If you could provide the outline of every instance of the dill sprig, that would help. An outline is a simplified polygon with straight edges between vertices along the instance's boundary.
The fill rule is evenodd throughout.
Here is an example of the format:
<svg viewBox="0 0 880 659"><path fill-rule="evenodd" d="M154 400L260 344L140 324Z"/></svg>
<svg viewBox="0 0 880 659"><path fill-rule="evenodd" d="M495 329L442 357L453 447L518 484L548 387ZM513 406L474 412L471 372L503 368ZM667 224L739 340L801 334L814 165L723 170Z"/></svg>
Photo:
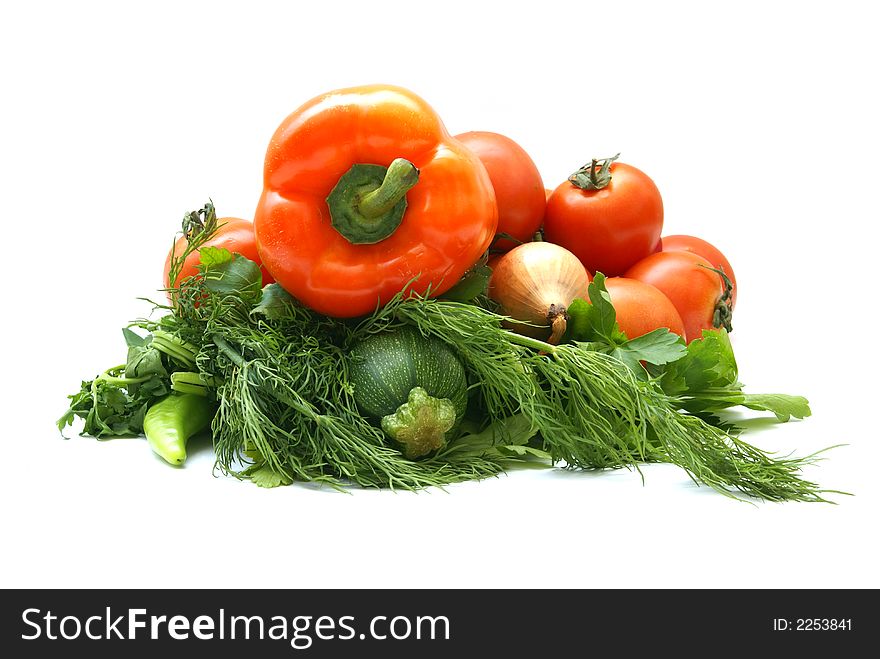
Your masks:
<svg viewBox="0 0 880 659"><path fill-rule="evenodd" d="M298 305L290 305L283 317L268 320L259 317L236 296L217 296L203 290L199 295L180 295L184 303L177 317L192 327L198 325L204 334L204 345L196 361L204 377L220 384L217 391L219 409L212 426L218 468L224 473L264 480L269 473L279 482L316 481L338 486L350 483L366 487L418 489L483 478L503 472L505 462L487 454L457 453L416 461L405 458L398 449L389 445L381 429L370 424L358 411L348 379L347 349L358 336L346 323L314 314ZM204 289L199 281L191 281L189 286Z"/></svg>
<svg viewBox="0 0 880 659"><path fill-rule="evenodd" d="M456 349L477 377L476 387L490 416L496 419L519 411L534 422L554 460L563 462L569 468L595 469L616 468L637 468L640 462L670 462L683 468L695 482L705 484L729 496L739 493L765 500L827 501L822 495L836 491L823 489L799 476L803 468L815 462L816 454L801 458L777 458L700 419L678 411L676 400L664 394L655 380L641 381L623 362L578 343L554 346L509 332L500 325L504 317L474 306L455 302L411 297L396 300L387 312L416 325L423 332L438 337Z"/></svg>
<svg viewBox="0 0 880 659"><path fill-rule="evenodd" d="M216 385L219 410L213 425L218 469L265 485L314 480L338 487L350 483L368 487L418 489L485 477L503 472L509 464L501 451L471 450L453 445L427 459L411 461L387 441L382 431L359 414L348 377L347 352L363 338L406 323L447 343L461 358L469 375L472 408L488 425L501 424L515 416L525 419L539 435L553 463L572 469L637 468L645 462L670 462L683 468L695 482L709 486L729 496L745 495L768 500L826 501L819 486L801 477L801 470L817 458L777 458L680 409L680 399L665 394L656 379L642 379L620 359L578 342L555 346L505 330L503 316L475 305L403 293L361 322L334 319L315 314L287 296L281 305L258 301L211 284L211 274L182 283L174 315L161 328L188 343L201 346L195 360L201 378Z"/></svg>

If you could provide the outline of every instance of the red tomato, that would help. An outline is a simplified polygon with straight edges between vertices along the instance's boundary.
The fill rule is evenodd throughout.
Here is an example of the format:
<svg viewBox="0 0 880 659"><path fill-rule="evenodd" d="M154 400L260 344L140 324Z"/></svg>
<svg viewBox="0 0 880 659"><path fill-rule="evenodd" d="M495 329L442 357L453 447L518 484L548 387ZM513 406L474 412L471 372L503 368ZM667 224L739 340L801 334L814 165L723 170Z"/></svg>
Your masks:
<svg viewBox="0 0 880 659"><path fill-rule="evenodd" d="M663 224L663 206L661 196L654 182L638 168L622 163L616 162L610 165L610 181L599 180L605 186L598 189L580 189L571 180L588 170L581 170L556 188L548 201L544 222L545 239L560 245L575 253L590 272L601 272L607 276L621 275L631 266L657 249Z"/></svg>
<svg viewBox="0 0 880 659"><path fill-rule="evenodd" d="M506 233L521 242L529 242L540 227L546 205L545 188L540 174L534 162L522 147L504 135L482 131L473 131L454 136L476 154L486 169L494 189L498 208L498 224L497 233ZM509 240L499 240L493 244L493 249L508 251L519 244Z"/></svg>
<svg viewBox="0 0 880 659"><path fill-rule="evenodd" d="M703 330L724 326L730 329L730 315L729 302L722 300L723 287L721 277L710 269L712 265L706 259L689 252L664 252L649 255L626 271L625 276L653 285L669 299L678 311L684 324L685 334L687 342L700 338Z"/></svg>
<svg viewBox="0 0 880 659"><path fill-rule="evenodd" d="M723 270L730 279L733 286L731 293L732 297L731 309L735 307L737 296L737 287L734 272L728 260L716 247L706 241L696 237L685 235L671 235L662 238L662 251L687 251L698 255L706 259L717 269Z"/></svg>
<svg viewBox="0 0 880 659"><path fill-rule="evenodd" d="M629 339L635 338L659 328L665 328L685 338L685 331L682 319L672 302L656 287L638 280L619 277L605 279L605 285L615 309L619 326Z"/></svg>
<svg viewBox="0 0 880 659"><path fill-rule="evenodd" d="M250 221L238 218L227 217L217 219L218 228L213 238L203 246L207 247L212 246L226 249L233 253L238 253L260 265L262 273L264 285L275 281L263 266L257 252L253 225ZM187 256L179 274L173 286L178 286L180 281L188 277L195 276L198 272L197 267L200 261L200 256L197 250ZM170 250L165 262L163 277L163 287L169 287L169 276L172 254ZM181 236L175 244L173 252L176 255L182 253L186 246L185 237Z"/></svg>

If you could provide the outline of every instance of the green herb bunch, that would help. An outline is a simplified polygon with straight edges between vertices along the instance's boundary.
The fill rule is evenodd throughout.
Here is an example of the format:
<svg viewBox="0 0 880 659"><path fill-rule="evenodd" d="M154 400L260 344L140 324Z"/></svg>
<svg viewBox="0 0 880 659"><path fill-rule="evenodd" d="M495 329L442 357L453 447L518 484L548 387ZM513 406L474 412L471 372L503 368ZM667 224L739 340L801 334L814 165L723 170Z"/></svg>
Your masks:
<svg viewBox="0 0 880 659"><path fill-rule="evenodd" d="M590 284L590 303L579 299L568 308L571 318L565 342L557 347L504 329L504 317L478 303L413 295L405 291L367 318L352 321L329 318L307 310L275 283L262 288L260 267L240 255L203 245L217 227L212 207L208 207L184 220L190 247L175 263L198 248L201 258L200 273L170 290L171 306L157 305L166 314L157 320L140 319L124 331L129 351L127 361L84 383L58 424L62 428L78 417L85 419L83 433L100 437L140 433L146 407L172 390L214 397L219 405L212 427L217 469L268 488L298 481L370 487L417 489L485 478L518 466L562 466L569 469L635 468L648 462L669 462L683 467L693 480L731 496L742 494L768 500L826 501L827 492L800 475L818 456L779 459L741 440L740 430L717 413L735 404L775 413L780 420L810 415L809 405L800 396L744 394L727 333L710 333L687 346L675 335L661 329L630 341L620 331L601 274ZM470 388L469 412L456 437L437 453L418 460L407 459L385 436L381 428L358 411L349 377L348 352L367 336L407 324L448 344L466 366ZM148 332L145 338L131 331L132 326Z"/></svg>

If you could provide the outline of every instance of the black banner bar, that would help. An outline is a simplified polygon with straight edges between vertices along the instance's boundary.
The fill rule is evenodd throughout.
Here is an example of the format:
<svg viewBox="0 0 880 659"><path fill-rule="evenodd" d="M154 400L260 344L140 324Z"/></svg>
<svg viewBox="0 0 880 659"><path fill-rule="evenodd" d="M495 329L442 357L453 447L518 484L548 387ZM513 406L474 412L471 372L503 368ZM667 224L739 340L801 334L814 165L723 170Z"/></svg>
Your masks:
<svg viewBox="0 0 880 659"><path fill-rule="evenodd" d="M378 652L385 657L438 657L469 649L486 649L518 656L566 651L618 650L629 654L635 651L686 650L685 656L743 651L759 657L768 651L825 651L842 657L875 635L880 614L875 590L261 590L1 590L0 627L5 656L23 656L27 652L37 652L36 656L54 656L81 649L91 657L115 657L134 646L166 657L191 657L194 650L258 652L260 657L339 656L344 652Z"/></svg>

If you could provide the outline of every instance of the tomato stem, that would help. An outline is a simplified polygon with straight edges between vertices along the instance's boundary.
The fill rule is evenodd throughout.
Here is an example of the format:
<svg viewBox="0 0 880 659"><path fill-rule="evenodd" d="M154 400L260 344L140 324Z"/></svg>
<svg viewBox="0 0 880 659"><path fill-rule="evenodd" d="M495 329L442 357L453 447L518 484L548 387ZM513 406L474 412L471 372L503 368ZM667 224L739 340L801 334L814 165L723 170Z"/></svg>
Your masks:
<svg viewBox="0 0 880 659"><path fill-rule="evenodd" d="M387 167L370 164L355 164L341 177L327 198L327 202L331 217L331 225L352 244L374 244L393 234L402 220L407 205L406 193L419 182L419 171L410 161L398 157Z"/></svg>
<svg viewBox="0 0 880 659"><path fill-rule="evenodd" d="M611 158L593 159L570 176L568 179L573 185L583 190L598 190L603 188L610 184L612 177L610 171L611 165L619 158L620 152Z"/></svg>

